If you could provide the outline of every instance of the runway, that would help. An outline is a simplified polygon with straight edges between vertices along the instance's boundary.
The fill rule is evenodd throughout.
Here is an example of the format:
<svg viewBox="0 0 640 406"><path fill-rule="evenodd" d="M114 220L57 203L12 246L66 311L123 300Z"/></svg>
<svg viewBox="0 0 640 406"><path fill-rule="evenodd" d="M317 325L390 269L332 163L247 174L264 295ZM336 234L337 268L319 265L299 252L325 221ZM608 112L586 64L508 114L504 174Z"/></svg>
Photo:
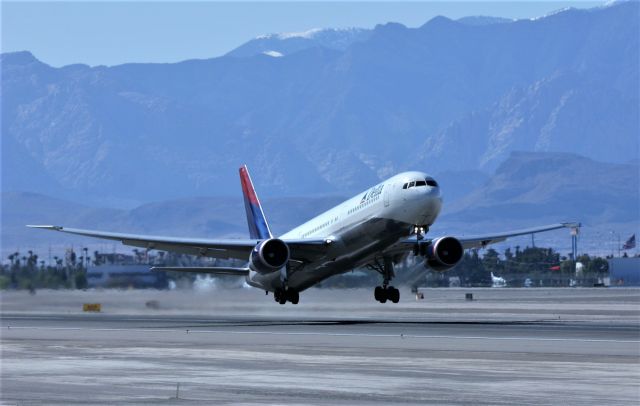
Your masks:
<svg viewBox="0 0 640 406"><path fill-rule="evenodd" d="M203 296L194 293L122 292L88 292L68 296L55 292L2 296L2 402L6 404L183 404L470 404L532 404L628 405L640 402L640 327L638 315L639 290L475 290L477 301L469 303L459 299L463 291L443 289L429 291L431 299L419 303L406 296L396 308L370 302L369 291L331 292L315 290L308 295L305 306L283 308L266 298L242 291L216 292L215 299L202 303ZM103 314L85 314L78 311L78 302L91 298L107 304ZM150 298L159 302L159 310L139 306Z"/></svg>

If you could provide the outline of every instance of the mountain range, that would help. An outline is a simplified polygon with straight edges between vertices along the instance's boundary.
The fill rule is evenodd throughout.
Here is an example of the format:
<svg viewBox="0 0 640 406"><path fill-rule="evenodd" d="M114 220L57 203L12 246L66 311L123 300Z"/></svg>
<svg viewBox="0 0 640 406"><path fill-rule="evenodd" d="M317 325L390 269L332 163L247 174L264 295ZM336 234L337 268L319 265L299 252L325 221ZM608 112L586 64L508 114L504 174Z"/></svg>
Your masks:
<svg viewBox="0 0 640 406"><path fill-rule="evenodd" d="M44 247L53 241L50 234L24 228L24 224L43 223L139 233L210 237L242 237L247 235L236 168L247 163L275 233L282 232L399 171L417 169L432 173L441 185L446 204L432 234L475 234L567 220L583 222L582 245L596 251L608 250L612 233L627 234L640 229L639 163L640 89L640 2L619 2L591 9L568 9L532 20L510 20L488 17L466 17L457 21L439 16L414 29L392 22L369 29L316 29L298 33L270 34L253 39L221 57L167 64L130 64L92 67L80 64L53 68L26 51L0 55L2 90L1 211L3 253L23 247ZM557 247L568 247L566 232L536 237ZM90 240L56 235L56 245L87 244Z"/></svg>
<svg viewBox="0 0 640 406"><path fill-rule="evenodd" d="M279 33L264 35L249 41L226 54L226 56L239 57L249 57L262 54L274 57L279 57L292 54L306 49L319 47L341 51L345 50L355 42L364 41L370 37L372 30L357 28L335 29L316 29L318 28L302 32L284 33Z"/></svg>
<svg viewBox="0 0 640 406"><path fill-rule="evenodd" d="M452 197L446 177L439 180L445 199L442 214L432 229L432 235L465 235L508 230L563 221L580 221L585 225L581 245L597 252L602 251L603 241L613 229L622 234L629 233L640 225L640 196L637 186L640 182L640 168L638 164L615 164L598 162L574 154L515 152L488 179L473 186L473 191L458 198ZM43 231L25 228L25 224L57 224L73 227L161 235L192 237L247 237L247 227L240 192L234 197L195 197L148 203L129 210L104 207L92 207L39 194L22 192L9 192L1 194L3 250L13 252L17 249L27 247L41 251L53 241L60 247L85 244L102 247L111 247L112 243L58 234ZM264 210L274 233L281 234L342 201L346 196L327 196L323 197L275 197L263 199ZM547 246L566 247L570 240L566 231L538 235L538 242Z"/></svg>
<svg viewBox="0 0 640 406"><path fill-rule="evenodd" d="M132 207L147 202L202 195L229 196L237 192L236 167L247 162L264 196L306 196L349 195L398 171L417 168L452 179L452 189L471 179L485 179L516 150L568 152L603 162L625 163L638 158L639 101L639 2L620 2L604 7L582 10L570 9L537 19L513 21L487 18L450 19L439 16L414 29L395 23L380 24L371 30L320 30L294 35L272 35L255 39L222 57L168 64L129 64L107 67L76 64L54 69L28 52L2 54L2 192L35 192L75 201Z"/></svg>

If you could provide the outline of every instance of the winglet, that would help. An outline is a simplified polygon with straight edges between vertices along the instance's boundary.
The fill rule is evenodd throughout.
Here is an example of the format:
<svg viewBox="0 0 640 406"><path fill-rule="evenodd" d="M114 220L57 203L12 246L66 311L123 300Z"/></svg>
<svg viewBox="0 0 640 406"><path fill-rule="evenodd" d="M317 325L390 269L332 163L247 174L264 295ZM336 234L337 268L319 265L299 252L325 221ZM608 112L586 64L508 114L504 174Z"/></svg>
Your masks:
<svg viewBox="0 0 640 406"><path fill-rule="evenodd" d="M252 183L247 166L243 165L239 170L241 183L243 194L248 225L251 239L264 239L271 238L272 235L265 217L259 200Z"/></svg>

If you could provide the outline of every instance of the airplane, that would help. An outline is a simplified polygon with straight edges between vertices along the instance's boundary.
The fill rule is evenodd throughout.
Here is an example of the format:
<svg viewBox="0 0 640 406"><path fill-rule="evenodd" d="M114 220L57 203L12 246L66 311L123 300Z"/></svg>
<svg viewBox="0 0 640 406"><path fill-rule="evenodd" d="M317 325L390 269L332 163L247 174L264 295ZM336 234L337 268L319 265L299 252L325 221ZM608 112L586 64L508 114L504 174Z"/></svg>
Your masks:
<svg viewBox="0 0 640 406"><path fill-rule="evenodd" d="M492 287L504 287L508 286L506 281L503 277L495 276L492 271L491 273Z"/></svg>
<svg viewBox="0 0 640 406"><path fill-rule="evenodd" d="M483 248L511 237L565 228L578 227L579 223L560 223L507 232L468 237L441 236L428 239L426 235L442 209L441 187L432 176L417 170L398 174L366 190L284 234L277 237L273 235L253 185L248 169L245 164L239 170L250 239L216 239L167 237L87 230L48 225L30 225L26 227L37 228L118 241L126 245L205 257L247 260L246 267L197 267L191 268L153 267L152 271L174 271L245 276L246 284L273 293L274 300L281 304L299 302L300 292L330 277L363 267L380 273L383 282L374 289L374 299L381 303L390 302L399 303L400 291L390 284L395 275L394 266L412 253L424 259L425 266L437 271L445 271L452 268L461 260L465 249Z"/></svg>

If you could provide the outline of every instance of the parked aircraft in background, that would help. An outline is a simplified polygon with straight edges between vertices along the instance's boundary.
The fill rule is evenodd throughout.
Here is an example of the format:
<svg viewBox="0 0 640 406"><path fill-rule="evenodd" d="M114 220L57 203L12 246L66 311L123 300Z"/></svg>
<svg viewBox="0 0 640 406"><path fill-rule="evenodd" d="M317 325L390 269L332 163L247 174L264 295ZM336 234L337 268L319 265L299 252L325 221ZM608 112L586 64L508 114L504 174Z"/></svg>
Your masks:
<svg viewBox="0 0 640 406"><path fill-rule="evenodd" d="M501 277L495 276L491 271L492 287L506 287L507 285L507 283L505 279Z"/></svg>
<svg viewBox="0 0 640 406"><path fill-rule="evenodd" d="M399 290L390 284L394 276L394 265L411 253L425 258L425 265L436 271L445 271L455 266L462 258L464 249L484 247L510 237L578 226L574 223L561 223L508 232L469 237L442 236L431 238L426 237L430 227L436 220L442 206L440 187L434 178L422 172L403 172L380 183L278 237L272 234L250 177L247 167L242 166L240 174L250 238L233 240L163 237L87 230L47 225L28 226L105 239L117 240L126 245L215 258L235 258L249 261L245 268L213 267L183 268L152 268L152 270L244 275L249 285L273 293L275 300L281 304L288 302L298 304L299 293L329 277L361 267L366 267L380 273L382 281L374 290L374 298L381 303L388 301L398 303L400 296Z"/></svg>

